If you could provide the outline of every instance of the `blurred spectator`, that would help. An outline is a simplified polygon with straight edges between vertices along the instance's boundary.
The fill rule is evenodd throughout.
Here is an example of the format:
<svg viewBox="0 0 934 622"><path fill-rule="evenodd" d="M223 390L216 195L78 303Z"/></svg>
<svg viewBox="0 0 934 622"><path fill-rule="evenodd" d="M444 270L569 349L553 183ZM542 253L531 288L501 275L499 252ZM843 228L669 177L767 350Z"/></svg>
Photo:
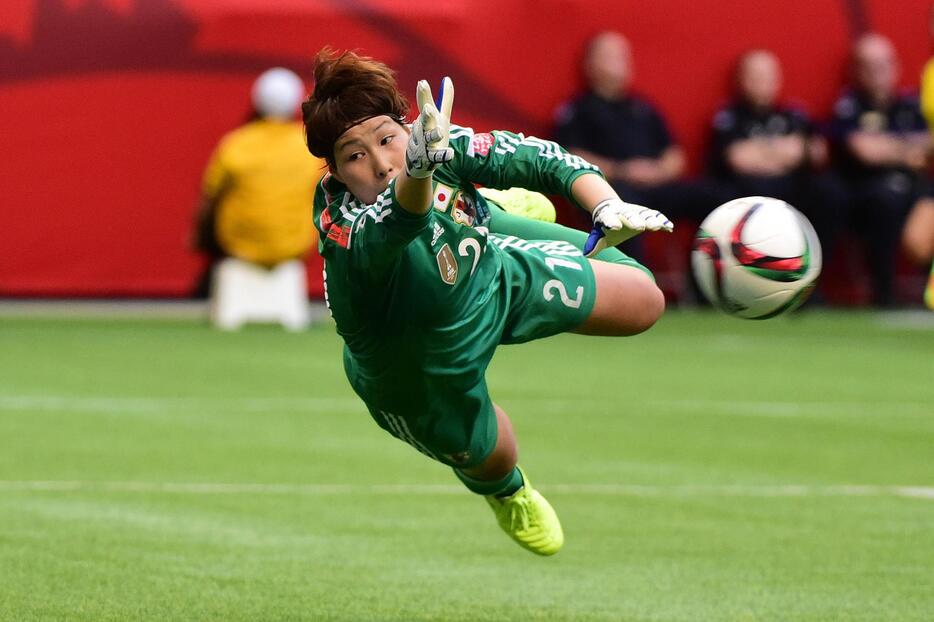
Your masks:
<svg viewBox="0 0 934 622"><path fill-rule="evenodd" d="M930 273L924 295L924 300L927 306L934 311L934 198L925 195L913 208L906 222L902 235L903 247L910 259L920 264L930 264ZM921 106L929 131L934 133L934 58L930 58L926 64L922 75ZM932 40L934 40L934 6L933 4L929 19L929 28Z"/></svg>
<svg viewBox="0 0 934 622"><path fill-rule="evenodd" d="M930 273L924 295L924 303L934 311L934 198L928 197L922 197L915 205L908 217L902 233L902 243L908 257L913 261L921 265L930 266Z"/></svg>
<svg viewBox="0 0 934 622"><path fill-rule="evenodd" d="M895 49L889 39L877 34L867 34L858 40L853 47L852 70L853 87L836 102L831 132L838 170L849 185L853 221L866 239L873 285L873 303L887 307L894 303L894 276L899 237L908 212L926 189L928 181L926 172L931 141L916 97L899 94L896 88L899 70Z"/></svg>
<svg viewBox="0 0 934 622"><path fill-rule="evenodd" d="M844 191L825 176L817 175L813 168L827 163L827 146L824 138L815 132L813 125L802 110L780 103L782 75L779 59L769 51L760 49L747 52L740 57L735 71L735 94L733 100L714 114L709 169L731 198L746 196L769 196L784 200L798 208L809 217L818 232L825 254L829 255L835 223L839 220Z"/></svg>
<svg viewBox="0 0 934 622"><path fill-rule="evenodd" d="M268 268L289 260L303 257L312 247L316 237L311 211L314 189L325 168L324 162L309 155L305 146L301 123L296 120L299 106L305 94L305 88L300 78L288 69L274 68L262 74L252 86L252 100L254 112L250 121L224 136L212 155L203 176L201 204L197 215L195 247L218 257L234 257Z"/></svg>
<svg viewBox="0 0 934 622"><path fill-rule="evenodd" d="M588 88L584 94L563 105L557 113L556 141L573 153L597 165L623 200L660 210L673 219L689 216L699 220L717 204L718 199L698 188L680 181L685 169L685 157L683 151L675 142L664 119L652 103L630 91L633 75L630 45L620 33L604 32L592 38L587 47L582 67ZM638 236L622 246L628 253L639 257Z"/></svg>

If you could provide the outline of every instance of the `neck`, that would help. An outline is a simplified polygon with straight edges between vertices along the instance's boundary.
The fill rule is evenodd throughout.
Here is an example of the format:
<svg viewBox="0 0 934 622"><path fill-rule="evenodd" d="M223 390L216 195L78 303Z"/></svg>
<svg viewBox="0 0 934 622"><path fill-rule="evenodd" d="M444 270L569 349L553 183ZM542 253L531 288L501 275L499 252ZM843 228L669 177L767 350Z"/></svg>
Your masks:
<svg viewBox="0 0 934 622"><path fill-rule="evenodd" d="M878 90L876 91L865 91L866 96L874 107L884 108L886 107L891 103L894 98L894 94L889 91Z"/></svg>
<svg viewBox="0 0 934 622"><path fill-rule="evenodd" d="M760 103L754 102L748 99L742 99L742 100L747 108L755 112L760 113L768 112L773 109L773 105L766 103Z"/></svg>
<svg viewBox="0 0 934 622"><path fill-rule="evenodd" d="M597 85L591 88L595 94L604 99L614 101L624 99L626 95L625 91L616 86L608 85Z"/></svg>

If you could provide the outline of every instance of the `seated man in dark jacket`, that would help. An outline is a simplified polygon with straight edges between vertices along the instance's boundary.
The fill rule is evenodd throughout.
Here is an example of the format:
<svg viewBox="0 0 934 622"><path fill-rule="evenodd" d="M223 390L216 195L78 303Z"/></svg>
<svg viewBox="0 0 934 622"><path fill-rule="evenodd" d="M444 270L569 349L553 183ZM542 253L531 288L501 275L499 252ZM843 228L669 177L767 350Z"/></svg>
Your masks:
<svg viewBox="0 0 934 622"><path fill-rule="evenodd" d="M685 157L683 151L674 140L664 119L653 104L630 90L633 75L629 43L621 34L605 31L591 40L586 51L583 68L588 87L586 92L558 109L556 124L556 140L570 151L597 165L623 200L661 210L673 218L690 217L697 222L717 205L719 197L713 196L703 188L681 181L685 170ZM628 253L640 256L639 249L628 243L623 246Z"/></svg>
<svg viewBox="0 0 934 622"><path fill-rule="evenodd" d="M776 56L767 50L752 50L742 55L737 64L735 79L735 94L731 102L717 111L713 119L709 171L731 198L746 196L768 196L785 200L806 214L815 226L825 251L829 256L833 233L844 198L842 187L825 176L816 174L814 167L826 164L827 148L825 140L817 133L803 110L779 102L782 81L781 67Z"/></svg>
<svg viewBox="0 0 934 622"><path fill-rule="evenodd" d="M858 39L853 50L853 86L835 104L831 133L838 172L848 185L853 221L865 239L869 252L869 264L873 278L873 300L877 305L888 306L894 302L894 274L900 232L910 209L928 190L929 180L926 174L931 147L931 140L916 96L898 93L898 61L894 47L888 39L878 34L868 34Z"/></svg>

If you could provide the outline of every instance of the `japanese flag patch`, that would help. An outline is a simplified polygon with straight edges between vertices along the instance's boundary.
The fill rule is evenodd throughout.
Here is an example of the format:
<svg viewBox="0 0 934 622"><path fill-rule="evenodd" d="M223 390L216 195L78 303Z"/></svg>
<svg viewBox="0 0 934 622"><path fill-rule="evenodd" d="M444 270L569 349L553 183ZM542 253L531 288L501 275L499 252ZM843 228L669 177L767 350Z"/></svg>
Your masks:
<svg viewBox="0 0 934 622"><path fill-rule="evenodd" d="M438 182L434 190L433 204L434 208L445 213L454 193L454 189Z"/></svg>

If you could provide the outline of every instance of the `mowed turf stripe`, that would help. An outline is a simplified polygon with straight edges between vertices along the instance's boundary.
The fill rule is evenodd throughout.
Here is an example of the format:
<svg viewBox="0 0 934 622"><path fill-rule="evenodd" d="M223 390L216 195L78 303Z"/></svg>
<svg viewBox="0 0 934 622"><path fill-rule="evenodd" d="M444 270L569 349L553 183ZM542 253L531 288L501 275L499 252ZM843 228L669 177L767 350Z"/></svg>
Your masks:
<svg viewBox="0 0 934 622"><path fill-rule="evenodd" d="M739 416L787 417L804 416L888 416L892 415L913 416L929 416L932 408L930 403L916 401L884 402L848 401L781 401L680 399L678 400L650 400L650 404L662 410L676 410L680 412L696 412L701 411L708 414L723 414Z"/></svg>
<svg viewBox="0 0 934 622"><path fill-rule="evenodd" d="M295 398L265 397L225 398L191 397L171 398L149 397L70 396L58 395L0 395L0 411L8 410L31 411L67 411L114 413L150 413L172 409L201 408L209 406L242 408L246 410L293 409L343 409L361 406L362 402L354 397L303 397Z"/></svg>
<svg viewBox="0 0 934 622"><path fill-rule="evenodd" d="M218 407L263 411L274 410L304 410L362 408L362 402L354 396L342 397L164 397L69 396L63 395L0 395L0 411L64 411L111 413L149 413L176 409ZM702 411L708 414L775 417L814 416L872 416L878 414L912 416L925 416L930 414L932 404L920 401L878 402L856 401L803 401L691 399L647 399L643 403L663 411L693 412ZM539 408L562 410L579 407L583 403L615 405L620 400L612 396L588 396L577 399L523 396L508 398L503 402L529 404Z"/></svg>
<svg viewBox="0 0 934 622"><path fill-rule="evenodd" d="M0 492L126 492L187 494L306 495L443 495L466 494L465 488L458 485L403 484L378 484L366 485L332 484L223 483L120 481L44 480L0 480ZM627 484L551 484L538 487L543 492L586 496L718 497L907 497L934 501L934 486L870 485L806 485L790 484L768 485L649 485Z"/></svg>

